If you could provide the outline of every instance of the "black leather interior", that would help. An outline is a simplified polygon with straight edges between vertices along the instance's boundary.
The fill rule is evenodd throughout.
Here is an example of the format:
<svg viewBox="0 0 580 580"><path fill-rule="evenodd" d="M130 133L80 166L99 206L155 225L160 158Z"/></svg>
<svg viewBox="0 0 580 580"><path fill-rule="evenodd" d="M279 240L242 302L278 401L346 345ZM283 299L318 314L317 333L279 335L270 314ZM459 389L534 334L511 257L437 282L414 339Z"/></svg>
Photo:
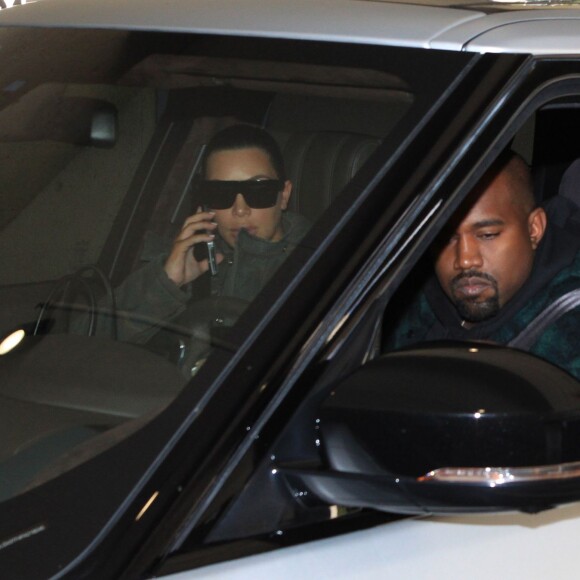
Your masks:
<svg viewBox="0 0 580 580"><path fill-rule="evenodd" d="M356 133L333 131L309 131L286 135L275 135L281 144L288 174L293 184L293 192L288 208L303 215L313 221L317 219L350 180L375 149L380 142L378 138Z"/></svg>

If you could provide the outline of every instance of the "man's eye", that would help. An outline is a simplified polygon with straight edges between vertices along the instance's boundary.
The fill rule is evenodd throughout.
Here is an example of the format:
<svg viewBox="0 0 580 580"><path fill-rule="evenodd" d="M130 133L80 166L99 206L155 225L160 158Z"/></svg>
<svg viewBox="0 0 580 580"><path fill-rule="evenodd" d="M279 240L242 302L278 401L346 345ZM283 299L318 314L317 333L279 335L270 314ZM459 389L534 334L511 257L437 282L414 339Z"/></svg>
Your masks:
<svg viewBox="0 0 580 580"><path fill-rule="evenodd" d="M481 239L486 240L490 240L496 238L499 234L499 232L486 232L484 233L480 233L479 236Z"/></svg>

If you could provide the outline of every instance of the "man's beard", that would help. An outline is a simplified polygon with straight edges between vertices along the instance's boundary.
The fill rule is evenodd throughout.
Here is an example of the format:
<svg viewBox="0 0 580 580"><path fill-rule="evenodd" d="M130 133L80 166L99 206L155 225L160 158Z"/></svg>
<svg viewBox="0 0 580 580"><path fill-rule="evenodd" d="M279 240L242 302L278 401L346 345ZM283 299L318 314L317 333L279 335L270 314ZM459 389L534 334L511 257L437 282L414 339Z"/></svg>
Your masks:
<svg viewBox="0 0 580 580"><path fill-rule="evenodd" d="M500 310L498 285L496 279L490 275L482 272L472 270L464 272L455 277L451 282L452 300L461 318L469 322L477 323L487 320L495 316ZM481 302L476 302L480 297L458 297L456 292L459 287L459 282L466 278L477 278L486 280L490 283L494 291L493 295L489 298Z"/></svg>

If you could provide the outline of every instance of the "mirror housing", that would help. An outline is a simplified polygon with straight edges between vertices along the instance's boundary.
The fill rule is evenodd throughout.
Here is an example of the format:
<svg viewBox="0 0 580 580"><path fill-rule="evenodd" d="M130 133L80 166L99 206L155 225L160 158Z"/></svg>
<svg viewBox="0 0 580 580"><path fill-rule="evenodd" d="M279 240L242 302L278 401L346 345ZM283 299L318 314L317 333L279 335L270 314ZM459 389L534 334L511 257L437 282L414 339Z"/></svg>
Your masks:
<svg viewBox="0 0 580 580"><path fill-rule="evenodd" d="M101 99L68 95L66 86L58 83L52 83L35 87L16 101L5 107L0 113L0 141L6 143L36 141L52 141L77 145L104 148L111 148L116 144L118 137L118 111L114 104Z"/></svg>
<svg viewBox="0 0 580 580"><path fill-rule="evenodd" d="M568 373L530 354L504 347L475 343L444 343L438 342L391 353L364 365L334 387L320 409L320 443L327 469L285 469L290 484L296 489L305 487L317 497L329 503L355 507L369 507L404 514L492 512L510 510L533 512L580 499L580 383Z"/></svg>

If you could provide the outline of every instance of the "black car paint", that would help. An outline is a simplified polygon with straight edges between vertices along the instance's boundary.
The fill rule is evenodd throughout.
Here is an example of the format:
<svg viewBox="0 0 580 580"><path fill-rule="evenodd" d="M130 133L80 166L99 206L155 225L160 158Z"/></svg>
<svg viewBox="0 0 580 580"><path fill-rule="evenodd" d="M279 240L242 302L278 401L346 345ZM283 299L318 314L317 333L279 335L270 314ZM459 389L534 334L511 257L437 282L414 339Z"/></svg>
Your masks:
<svg viewBox="0 0 580 580"><path fill-rule="evenodd" d="M578 460L577 443L580 430L580 386L577 380L562 369L524 352L484 343L456 343L444 342L425 344L387 354L368 363L335 385L320 407L320 437L328 468L320 473L307 468L302 474L300 466L289 466L287 474L303 479L305 485L327 497L331 488L334 502L342 495L344 505L375 507L388 511L413 514L513 510L536 512L553 506L555 496L560 502L575 501L578 478L562 478L556 481L513 482L505 486L486 481L464 485L424 477L432 471L444 467L464 469L499 466L523 467L572 463Z"/></svg>

